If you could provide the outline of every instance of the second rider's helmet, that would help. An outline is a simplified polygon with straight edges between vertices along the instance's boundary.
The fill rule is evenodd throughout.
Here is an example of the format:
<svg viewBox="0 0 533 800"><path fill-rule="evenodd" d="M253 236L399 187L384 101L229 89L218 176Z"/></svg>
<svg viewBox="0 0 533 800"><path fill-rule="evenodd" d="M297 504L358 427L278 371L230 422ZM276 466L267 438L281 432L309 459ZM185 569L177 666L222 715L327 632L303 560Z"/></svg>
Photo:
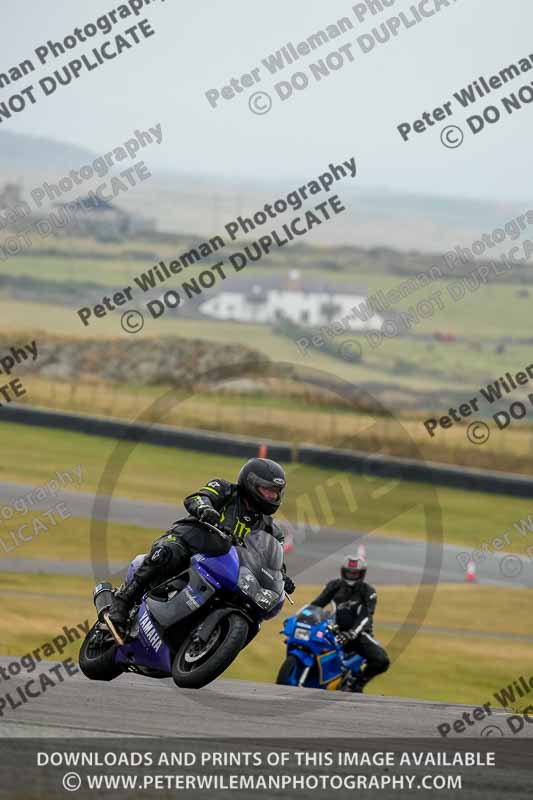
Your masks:
<svg viewBox="0 0 533 800"><path fill-rule="evenodd" d="M366 559L360 556L347 555L343 560L341 568L341 576L344 581L350 585L353 585L358 582L364 581L367 570L367 564Z"/></svg>

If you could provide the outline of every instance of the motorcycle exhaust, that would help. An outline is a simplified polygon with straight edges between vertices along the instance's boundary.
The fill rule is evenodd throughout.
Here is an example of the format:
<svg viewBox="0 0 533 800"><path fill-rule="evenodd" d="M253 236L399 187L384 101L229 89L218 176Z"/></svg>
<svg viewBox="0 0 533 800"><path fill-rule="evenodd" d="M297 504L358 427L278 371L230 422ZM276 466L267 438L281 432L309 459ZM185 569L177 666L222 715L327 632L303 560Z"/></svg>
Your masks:
<svg viewBox="0 0 533 800"><path fill-rule="evenodd" d="M108 615L114 596L112 589L112 584L105 582L97 585L93 592L93 601L96 609L99 622L106 624L111 634L119 646L123 645L124 641L114 626Z"/></svg>
<svg viewBox="0 0 533 800"><path fill-rule="evenodd" d="M125 642L109 618L109 611L114 595L112 590L113 588L110 583L100 583L94 587L93 598L94 605L98 616L98 622L103 622L108 628L111 635L118 645L122 646Z"/></svg>
<svg viewBox="0 0 533 800"><path fill-rule="evenodd" d="M98 619L100 622L104 622L104 614L108 611L111 606L114 596L112 589L112 584L105 582L103 583L99 583L95 588L93 592L93 600L97 613Z"/></svg>

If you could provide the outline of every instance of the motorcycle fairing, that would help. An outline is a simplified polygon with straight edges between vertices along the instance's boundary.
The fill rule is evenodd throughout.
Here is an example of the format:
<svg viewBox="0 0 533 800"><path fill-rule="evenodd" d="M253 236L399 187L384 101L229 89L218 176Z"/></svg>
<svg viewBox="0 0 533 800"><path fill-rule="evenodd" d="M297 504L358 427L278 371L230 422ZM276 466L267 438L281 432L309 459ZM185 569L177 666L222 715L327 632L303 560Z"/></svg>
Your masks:
<svg viewBox="0 0 533 800"><path fill-rule="evenodd" d="M343 660L343 665L350 670L355 674L359 673L363 664L365 660L362 656L356 654L350 657L345 657Z"/></svg>
<svg viewBox="0 0 533 800"><path fill-rule="evenodd" d="M297 623L297 618L295 615L284 620L283 630L280 632L284 635L288 637L292 637Z"/></svg>
<svg viewBox="0 0 533 800"><path fill-rule="evenodd" d="M222 587L233 590L238 580L239 559L234 547L229 552L220 556L195 555L191 560L191 564L200 563L202 568L215 578Z"/></svg>
<svg viewBox="0 0 533 800"><path fill-rule="evenodd" d="M189 582L183 590L166 600L161 600L148 595L146 603L149 612L159 627L164 631L189 616L203 606L210 599L217 589L206 580L192 565L189 571Z"/></svg>
<svg viewBox="0 0 533 800"><path fill-rule="evenodd" d="M215 577L208 572L202 565L199 557L198 556L194 564L194 569L208 581L212 585L217 589L223 588L222 586Z"/></svg>
<svg viewBox="0 0 533 800"><path fill-rule="evenodd" d="M331 650L327 652L316 656L319 674L319 682L321 685L325 685L340 677L342 670L342 663L338 653L336 650Z"/></svg>
<svg viewBox="0 0 533 800"><path fill-rule="evenodd" d="M152 620L144 599L138 611L139 629L138 636L117 649L116 662L126 665L134 664L170 674L171 668L171 655L169 649L159 634Z"/></svg>
<svg viewBox="0 0 533 800"><path fill-rule="evenodd" d="M297 658L303 663L305 667L311 667L315 661L315 655L310 651L297 648L294 648L289 650L290 655L292 655Z"/></svg>

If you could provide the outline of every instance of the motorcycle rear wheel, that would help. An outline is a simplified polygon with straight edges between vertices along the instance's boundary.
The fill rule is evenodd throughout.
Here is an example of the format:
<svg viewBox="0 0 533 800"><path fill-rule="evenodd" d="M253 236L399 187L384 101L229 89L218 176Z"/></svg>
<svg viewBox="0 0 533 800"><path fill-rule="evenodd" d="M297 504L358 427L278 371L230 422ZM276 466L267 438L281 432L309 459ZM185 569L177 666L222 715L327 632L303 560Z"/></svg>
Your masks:
<svg viewBox="0 0 533 800"><path fill-rule="evenodd" d="M298 686L298 683L304 668L304 666L300 660L293 655L289 655L282 664L279 671L276 681L276 684L281 685Z"/></svg>
<svg viewBox="0 0 533 800"><path fill-rule="evenodd" d="M88 633L80 649L79 656L79 665L82 672L86 677L92 680L109 681L119 676L123 671L122 667L116 664L115 659L117 646L110 633L107 635L98 621Z"/></svg>
<svg viewBox="0 0 533 800"><path fill-rule="evenodd" d="M248 623L241 615L233 613L222 618L205 645L195 642L195 631L192 631L178 649L172 667L172 677L177 686L184 688L201 688L214 680L225 671L234 660L247 641L249 629Z"/></svg>

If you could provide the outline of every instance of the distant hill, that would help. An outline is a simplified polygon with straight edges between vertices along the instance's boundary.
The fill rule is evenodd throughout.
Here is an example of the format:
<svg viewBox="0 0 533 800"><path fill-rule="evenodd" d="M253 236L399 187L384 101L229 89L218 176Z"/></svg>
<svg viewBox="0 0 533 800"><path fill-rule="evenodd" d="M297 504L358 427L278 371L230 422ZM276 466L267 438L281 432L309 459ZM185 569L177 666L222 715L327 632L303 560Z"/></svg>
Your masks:
<svg viewBox="0 0 533 800"><path fill-rule="evenodd" d="M333 224L316 227L305 243L321 246L349 245L362 248L385 247L406 251L414 250L428 253L445 252L459 245L468 247L484 233L504 226L507 221L527 210L520 204L480 201L473 198L417 195L393 191L385 187L367 188L355 181L339 185L339 193L349 212L336 218ZM286 194L299 185L300 179L274 175L271 180L185 173L158 168L151 160L154 155L147 151L145 158L153 177L132 191L120 195L120 206L130 212L145 215L148 207L151 218L155 218L159 230L174 234L192 234L205 238L224 231L224 224L238 216L249 216L269 202ZM56 180L70 171L92 162L97 156L87 148L46 138L0 131L0 170L4 181L21 181L27 189L45 179Z"/></svg>
<svg viewBox="0 0 533 800"><path fill-rule="evenodd" d="M24 134L0 131L0 170L7 171L13 175L18 171L24 173L35 171L40 172L44 171L61 170L68 171L76 165L81 165L92 162L96 156L88 149L79 146L42 137L35 137Z"/></svg>
<svg viewBox="0 0 533 800"><path fill-rule="evenodd" d="M335 246L343 244L364 247L388 247L404 251L445 252L458 245L469 246L483 234L504 226L506 222L528 210L524 203L500 203L462 197L428 196L393 191L385 187L367 188L355 181L338 185L338 192L349 213L338 216L332 225L325 225L315 228L307 240L308 244ZM242 179L228 177L184 174L168 171L163 172L154 170L152 214L158 217L159 230L187 232L206 237L223 229L225 223L239 216L249 216L259 209L305 182L296 178ZM265 224L261 234L269 231ZM317 196L317 202L324 198Z"/></svg>

